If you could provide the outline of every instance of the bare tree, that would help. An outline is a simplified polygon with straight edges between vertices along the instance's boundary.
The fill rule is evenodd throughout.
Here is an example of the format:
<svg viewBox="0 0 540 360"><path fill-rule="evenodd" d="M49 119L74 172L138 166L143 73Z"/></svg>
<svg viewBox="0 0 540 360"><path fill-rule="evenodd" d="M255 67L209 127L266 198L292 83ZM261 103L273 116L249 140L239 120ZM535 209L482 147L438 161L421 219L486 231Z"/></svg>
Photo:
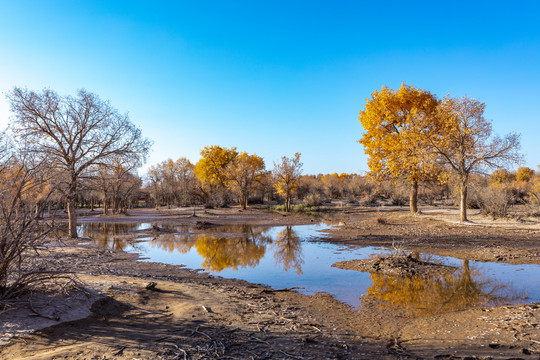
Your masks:
<svg viewBox="0 0 540 360"><path fill-rule="evenodd" d="M148 177L151 191L157 206L161 204L164 204L170 207L173 204L183 206L193 203L193 198L195 191L196 178L194 172L194 165L186 158L182 157L175 161L169 159L149 168L148 173Z"/></svg>
<svg viewBox="0 0 540 360"><path fill-rule="evenodd" d="M150 141L142 136L140 130L131 123L127 114L122 115L106 101L101 100L98 96L80 89L76 96L59 96L56 92L47 89L39 93L18 88L14 88L8 95L13 115L13 119L10 125L17 138L28 142L30 152L36 156L43 156L49 158L53 164L64 172L66 187L65 195L68 209L70 238L77 238L75 208L78 192L79 179L94 165L108 166L112 157L121 161L144 161L151 145Z"/></svg>
<svg viewBox="0 0 540 360"><path fill-rule="evenodd" d="M113 168L111 181L111 197L113 208L113 213L116 214L122 213L127 214L127 211L135 195L142 185L142 181L140 177L130 172L129 168L119 165Z"/></svg>
<svg viewBox="0 0 540 360"><path fill-rule="evenodd" d="M437 135L426 137L427 141L451 170L457 180L460 190L460 221L467 221L467 197L468 185L471 173L484 171L489 168L499 168L508 164L521 162L521 157L518 151L520 143L518 134L511 133L502 138L492 135L492 126L490 121L486 120L483 116L485 105L477 100L465 97L457 99L446 97L441 103L434 118L427 119L437 128L442 130Z"/></svg>

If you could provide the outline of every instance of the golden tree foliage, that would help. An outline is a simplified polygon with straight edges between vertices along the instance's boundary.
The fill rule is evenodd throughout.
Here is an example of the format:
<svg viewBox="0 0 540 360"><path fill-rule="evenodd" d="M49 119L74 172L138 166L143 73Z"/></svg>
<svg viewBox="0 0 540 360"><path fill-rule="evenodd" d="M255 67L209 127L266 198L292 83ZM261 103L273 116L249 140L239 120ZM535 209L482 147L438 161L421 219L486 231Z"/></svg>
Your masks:
<svg viewBox="0 0 540 360"><path fill-rule="evenodd" d="M246 210L249 197L254 188L264 175L265 164L263 159L256 154L250 155L245 152L242 152L231 161L227 167L227 175L233 190L238 194L242 208Z"/></svg>
<svg viewBox="0 0 540 360"><path fill-rule="evenodd" d="M198 161L195 167L195 173L201 182L215 186L219 186L226 187L228 183L228 179L226 169L229 164L239 155L235 147L229 149L215 145L213 146L208 146L204 147L200 154L202 158Z"/></svg>
<svg viewBox="0 0 540 360"><path fill-rule="evenodd" d="M239 155L235 147L229 149L216 145L204 147L201 151L201 158L197 163L194 170L196 176L199 180L201 184L201 189L208 203L211 196L223 191L228 186L229 182L227 171L229 164Z"/></svg>
<svg viewBox="0 0 540 360"><path fill-rule="evenodd" d="M508 170L504 169L498 169L494 171L493 171L489 178L490 178L490 183L493 184L505 184L510 183L513 179L513 174L511 174Z"/></svg>
<svg viewBox="0 0 540 360"><path fill-rule="evenodd" d="M521 181L528 182L532 179L535 173L534 170L527 167L520 167L517 172L515 177L517 181Z"/></svg>
<svg viewBox="0 0 540 360"><path fill-rule="evenodd" d="M540 204L540 176L534 176L530 181L529 195L530 195L532 201L530 202L536 202L539 206Z"/></svg>
<svg viewBox="0 0 540 360"><path fill-rule="evenodd" d="M281 162L275 163L273 172L275 179L274 187L278 193L285 198L285 211L289 213L291 204L292 197L298 186L298 182L300 178L302 165L300 161L301 153L296 153L293 158L282 157Z"/></svg>
<svg viewBox="0 0 540 360"><path fill-rule="evenodd" d="M411 212L417 213L418 182L434 178L438 175L439 169L432 154L425 145L422 135L434 130L424 120L434 112L438 103L437 99L429 92L403 84L396 92L385 86L379 91L373 92L372 99L366 99L365 109L360 112L359 120L365 131L362 138L359 142L364 146L368 158L369 174L378 179L408 179L412 185L410 199Z"/></svg>

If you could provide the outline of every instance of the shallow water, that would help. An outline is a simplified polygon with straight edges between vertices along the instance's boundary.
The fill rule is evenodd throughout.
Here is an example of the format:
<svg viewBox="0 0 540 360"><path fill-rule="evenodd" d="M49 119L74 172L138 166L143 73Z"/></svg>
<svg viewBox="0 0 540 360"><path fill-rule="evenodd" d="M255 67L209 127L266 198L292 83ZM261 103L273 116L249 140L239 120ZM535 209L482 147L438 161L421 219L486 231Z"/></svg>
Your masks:
<svg viewBox="0 0 540 360"><path fill-rule="evenodd" d="M355 307L360 306L364 295L379 297L396 306L403 306L418 314L428 314L482 305L540 301L540 282L535 281L540 273L540 265L515 265L466 261L449 257L422 255L432 261L454 266L458 269L450 276L401 278L384 276L330 267L334 262L362 258L388 251L380 248L333 244L322 241L326 234L319 232L332 226L323 224L267 227L243 225L199 229L189 226L166 227L159 233L148 233L153 224L84 224L79 227L79 236L91 238L98 245L140 253L145 260L185 266L194 269L202 269L216 276L241 279L251 282L265 284L275 288L303 287L300 292L306 294L325 292L334 295L337 299ZM137 242L121 237L127 233L139 234Z"/></svg>

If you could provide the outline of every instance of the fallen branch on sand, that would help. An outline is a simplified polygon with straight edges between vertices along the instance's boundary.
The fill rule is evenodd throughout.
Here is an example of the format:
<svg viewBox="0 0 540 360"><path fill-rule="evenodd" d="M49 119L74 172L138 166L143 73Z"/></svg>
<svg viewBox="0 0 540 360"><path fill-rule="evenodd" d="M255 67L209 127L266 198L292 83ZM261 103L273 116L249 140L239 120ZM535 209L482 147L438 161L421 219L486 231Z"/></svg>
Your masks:
<svg viewBox="0 0 540 360"><path fill-rule="evenodd" d="M276 289L265 289L260 292L262 293L266 293L281 292L285 292L297 289L304 289L304 287L290 287L292 288Z"/></svg>

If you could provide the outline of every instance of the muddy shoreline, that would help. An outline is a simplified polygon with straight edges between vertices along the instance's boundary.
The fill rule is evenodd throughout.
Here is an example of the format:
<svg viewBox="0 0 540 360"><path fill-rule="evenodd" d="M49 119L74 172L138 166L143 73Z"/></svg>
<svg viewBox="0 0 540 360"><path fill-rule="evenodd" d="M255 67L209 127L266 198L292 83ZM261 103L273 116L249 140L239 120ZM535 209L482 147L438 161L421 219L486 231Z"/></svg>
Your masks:
<svg viewBox="0 0 540 360"><path fill-rule="evenodd" d="M81 287L100 289L105 296L99 306L93 306L91 315L82 319L56 325L14 339L0 348L0 359L103 359L107 358L146 359L202 358L267 359L349 359L462 358L475 356L479 359L538 358L540 354L540 307L534 304L481 308L417 317L373 297L364 297L360 309L354 309L324 294L308 296L291 291L276 291L264 286L231 279L224 279L177 266L137 261L137 255L64 239L59 245L50 249L43 260L50 268L74 270ZM462 225L435 218L435 214L411 216L404 209L382 209L347 207L326 211L319 216L285 215L260 209L241 211L237 209L197 210L194 218L192 210L169 210L137 209L128 216L107 217L94 213L83 212L80 222L194 224L198 221L211 224L298 225L322 221L343 223L340 227L330 230L327 241L402 248L478 261L499 261L513 263L540 263L540 231L533 226L515 228L513 224L496 227ZM149 282L158 283L153 290L146 288Z"/></svg>

